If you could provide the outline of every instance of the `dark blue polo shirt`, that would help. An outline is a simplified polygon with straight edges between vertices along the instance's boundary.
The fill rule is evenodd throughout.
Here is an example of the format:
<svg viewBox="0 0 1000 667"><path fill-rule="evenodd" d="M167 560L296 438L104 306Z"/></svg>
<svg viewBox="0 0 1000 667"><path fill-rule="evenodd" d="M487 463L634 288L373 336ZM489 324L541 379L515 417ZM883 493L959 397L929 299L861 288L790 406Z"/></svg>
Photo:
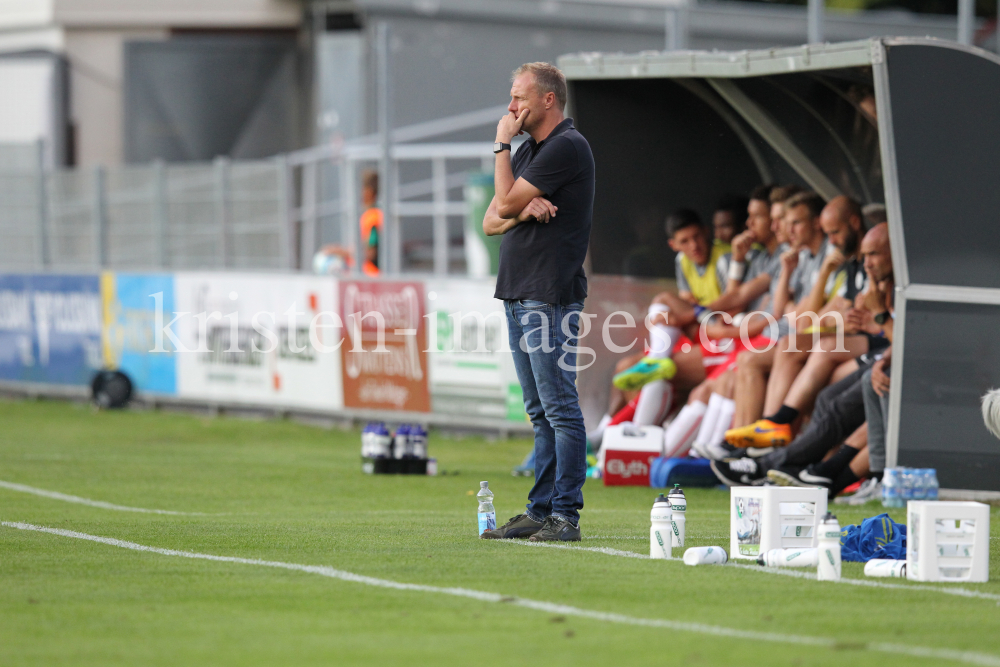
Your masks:
<svg viewBox="0 0 1000 667"><path fill-rule="evenodd" d="M572 118L565 118L541 143L529 138L512 158L512 169L515 180L521 177L544 193L544 197L558 208L557 215L546 224L532 220L520 223L505 234L500 249L500 262L496 285L495 298L517 300L526 299L563 304L582 302L587 294L587 281L583 266L588 247L592 221L595 186L595 164L589 144L573 125Z"/></svg>

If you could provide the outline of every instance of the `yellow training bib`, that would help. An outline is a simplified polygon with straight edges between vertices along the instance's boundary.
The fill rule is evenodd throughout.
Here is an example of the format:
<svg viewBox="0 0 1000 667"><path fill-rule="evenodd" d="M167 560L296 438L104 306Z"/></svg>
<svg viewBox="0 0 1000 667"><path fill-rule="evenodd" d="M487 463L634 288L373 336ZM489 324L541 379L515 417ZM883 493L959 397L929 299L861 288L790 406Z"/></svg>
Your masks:
<svg viewBox="0 0 1000 667"><path fill-rule="evenodd" d="M681 268L690 290L700 305L706 306L720 297L725 287L719 285L716 268L719 259L729 251L729 245L718 243L713 245L704 275L699 275L696 265L684 254L681 258Z"/></svg>

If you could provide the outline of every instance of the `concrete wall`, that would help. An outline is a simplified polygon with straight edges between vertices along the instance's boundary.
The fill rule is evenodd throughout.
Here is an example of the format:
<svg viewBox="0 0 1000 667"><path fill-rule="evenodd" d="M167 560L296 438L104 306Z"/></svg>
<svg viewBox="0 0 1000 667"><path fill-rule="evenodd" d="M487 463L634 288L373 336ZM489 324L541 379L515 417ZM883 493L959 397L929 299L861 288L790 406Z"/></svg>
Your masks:
<svg viewBox="0 0 1000 667"><path fill-rule="evenodd" d="M76 129L76 160L79 165L86 166L101 164L116 165L123 161L123 46L126 41L167 39L168 31L161 29L75 29L66 31L66 55L70 63L70 99L71 119Z"/></svg>
<svg viewBox="0 0 1000 667"><path fill-rule="evenodd" d="M167 40L174 30L290 29L301 25L303 7L300 0L0 0L0 54L41 49L66 57L69 71L69 120L75 128L75 159L80 166L117 165L123 161L123 46L130 40Z"/></svg>

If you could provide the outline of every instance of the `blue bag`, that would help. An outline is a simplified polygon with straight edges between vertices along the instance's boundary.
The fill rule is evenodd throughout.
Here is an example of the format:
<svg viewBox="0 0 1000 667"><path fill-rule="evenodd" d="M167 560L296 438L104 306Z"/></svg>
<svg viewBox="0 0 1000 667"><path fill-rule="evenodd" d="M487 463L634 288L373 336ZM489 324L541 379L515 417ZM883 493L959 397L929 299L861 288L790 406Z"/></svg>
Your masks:
<svg viewBox="0 0 1000 667"><path fill-rule="evenodd" d="M886 513L864 519L860 525L850 525L841 530L841 557L844 562L866 562L872 559L887 559L902 560L906 558L906 525L894 522Z"/></svg>

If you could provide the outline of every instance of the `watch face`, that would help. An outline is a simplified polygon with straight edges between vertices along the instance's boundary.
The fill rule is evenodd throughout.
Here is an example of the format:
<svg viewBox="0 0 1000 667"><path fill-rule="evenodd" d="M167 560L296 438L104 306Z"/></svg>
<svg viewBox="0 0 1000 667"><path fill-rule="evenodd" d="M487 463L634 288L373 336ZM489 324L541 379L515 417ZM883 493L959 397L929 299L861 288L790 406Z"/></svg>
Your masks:
<svg viewBox="0 0 1000 667"><path fill-rule="evenodd" d="M499 142L494 144L494 153L498 153L502 151L503 149L503 144Z"/></svg>

